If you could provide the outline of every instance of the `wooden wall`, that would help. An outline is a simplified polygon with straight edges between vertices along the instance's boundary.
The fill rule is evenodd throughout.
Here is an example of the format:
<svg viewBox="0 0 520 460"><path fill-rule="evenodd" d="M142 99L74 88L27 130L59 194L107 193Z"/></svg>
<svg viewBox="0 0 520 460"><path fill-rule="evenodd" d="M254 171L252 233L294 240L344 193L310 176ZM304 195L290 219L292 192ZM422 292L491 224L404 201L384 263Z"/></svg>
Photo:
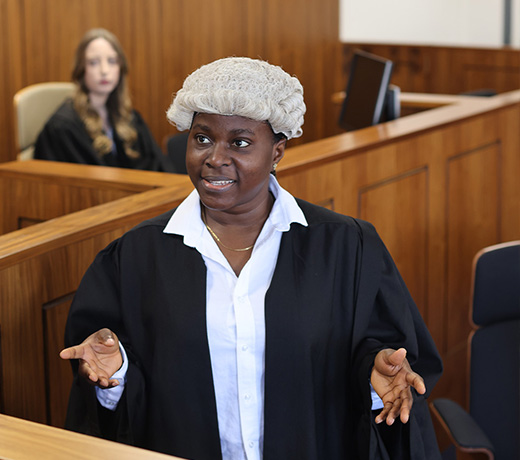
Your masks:
<svg viewBox="0 0 520 460"><path fill-rule="evenodd" d="M52 80L69 80L74 50L83 33L91 27L104 27L115 33L122 43L130 63L129 81L135 107L141 112L159 143L168 134L176 131L166 120L165 113L172 99L172 94L180 88L185 77L201 65L221 57L240 55L266 59L298 77L304 86L308 109L303 138L295 143L318 139L336 132L335 119L330 125L331 94L344 86L341 71L341 48L338 42L338 0L332 0L163 0L0 0L0 140L0 162L15 160L12 99L16 91L30 84Z"/></svg>
<svg viewBox="0 0 520 460"><path fill-rule="evenodd" d="M345 73L348 74L348 67L354 50L358 48L392 60L395 65L391 82L401 87L402 91L432 93L453 94L484 89L492 89L499 93L520 89L520 50L508 48L495 49L491 48L467 48L389 44L376 44L348 43L343 45L343 61L345 65Z"/></svg>
<svg viewBox="0 0 520 460"><path fill-rule="evenodd" d="M69 80L74 50L83 33L91 27L105 27L114 32L120 39L129 59L130 71L129 83L135 107L141 112L159 143L176 130L166 121L165 111L186 76L201 65L218 58L233 55L259 57L282 66L302 81L308 108L303 137L292 142L292 146L340 133L337 123L338 110L331 101L331 95L345 88L352 49L359 47L393 59L396 63L393 82L408 92L455 93L482 88L494 88L501 92L520 88L520 61L519 50L462 48L400 45L342 44L338 41L339 11L338 0L218 0L0 0L0 153L0 163L16 159L14 135L13 96L17 90L34 83L55 80Z"/></svg>

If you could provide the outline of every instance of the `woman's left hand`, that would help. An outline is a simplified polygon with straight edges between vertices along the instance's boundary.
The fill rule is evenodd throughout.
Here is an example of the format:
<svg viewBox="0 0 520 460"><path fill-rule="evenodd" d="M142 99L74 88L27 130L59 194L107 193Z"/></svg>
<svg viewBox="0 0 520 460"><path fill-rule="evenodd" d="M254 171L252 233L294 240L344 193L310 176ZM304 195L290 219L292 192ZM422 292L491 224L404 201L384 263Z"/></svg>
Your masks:
<svg viewBox="0 0 520 460"><path fill-rule="evenodd" d="M382 349L376 356L371 375L371 382L372 386L384 403L384 407L375 419L376 423L380 423L386 420L387 425L392 425L399 416L402 423L408 423L410 411L413 404L412 387L420 394L425 394L426 388L423 380L420 375L412 371L411 367L406 357L407 349L401 348L397 350L389 349Z"/></svg>

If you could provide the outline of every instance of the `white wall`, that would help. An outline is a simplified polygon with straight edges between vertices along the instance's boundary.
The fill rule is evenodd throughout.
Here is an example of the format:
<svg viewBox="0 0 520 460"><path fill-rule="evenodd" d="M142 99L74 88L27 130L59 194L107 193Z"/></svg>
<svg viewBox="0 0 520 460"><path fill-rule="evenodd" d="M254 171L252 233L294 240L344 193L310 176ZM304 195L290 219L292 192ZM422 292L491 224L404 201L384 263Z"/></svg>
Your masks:
<svg viewBox="0 0 520 460"><path fill-rule="evenodd" d="M514 19L513 21L514 23L512 33L512 46L520 48L520 0L513 0L512 11L511 15Z"/></svg>
<svg viewBox="0 0 520 460"><path fill-rule="evenodd" d="M344 42L389 43L410 43L430 45L493 47L503 46L504 0L340 0L340 40ZM513 4L512 45L520 48L520 0L512 0Z"/></svg>

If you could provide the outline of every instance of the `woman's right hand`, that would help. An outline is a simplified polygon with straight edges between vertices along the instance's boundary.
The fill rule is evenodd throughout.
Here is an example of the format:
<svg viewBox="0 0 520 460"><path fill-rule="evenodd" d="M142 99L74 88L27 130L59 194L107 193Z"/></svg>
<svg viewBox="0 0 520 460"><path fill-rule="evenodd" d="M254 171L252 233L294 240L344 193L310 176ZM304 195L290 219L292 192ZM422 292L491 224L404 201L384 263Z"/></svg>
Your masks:
<svg viewBox="0 0 520 460"><path fill-rule="evenodd" d="M103 328L89 336L79 345L63 349L60 353L61 359L79 359L79 364L78 373L93 385L104 389L113 387L119 384L118 380L109 378L122 366L123 360L119 347L119 342L116 334L107 328Z"/></svg>

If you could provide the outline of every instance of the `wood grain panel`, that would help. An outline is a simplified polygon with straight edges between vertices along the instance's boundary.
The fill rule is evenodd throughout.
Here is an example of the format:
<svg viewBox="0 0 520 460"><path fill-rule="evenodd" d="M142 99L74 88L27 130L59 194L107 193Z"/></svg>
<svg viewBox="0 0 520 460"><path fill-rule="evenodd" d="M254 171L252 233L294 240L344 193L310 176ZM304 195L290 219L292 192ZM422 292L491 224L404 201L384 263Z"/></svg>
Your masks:
<svg viewBox="0 0 520 460"><path fill-rule="evenodd" d="M54 301L43 305L43 321L45 340L45 366L47 370L46 378L47 400L47 420L50 425L58 427L64 427L67 408L68 397L72 383L73 377L70 362L59 359L59 353L64 347L64 331L73 293L72 293Z"/></svg>
<svg viewBox="0 0 520 460"><path fill-rule="evenodd" d="M446 208L447 216L447 267L446 282L447 290L446 315L449 326L446 337L446 349L452 349L465 342L470 331L470 327L467 313L469 306L468 299L471 283L471 259L482 248L498 241L500 234L499 228L500 218L499 184L500 160L499 149L495 143L469 152L463 152L453 158L449 158L447 163L448 187ZM467 307L461 310L461 305Z"/></svg>
<svg viewBox="0 0 520 460"><path fill-rule="evenodd" d="M2 234L17 230L24 227L23 223L31 222L37 223L106 202L127 196L132 193L119 190L105 190L94 187L90 188L70 186L64 186L60 184L31 181L11 180L5 180L5 186L9 188L9 194L3 196L10 196L14 198L3 215Z"/></svg>
<svg viewBox="0 0 520 460"><path fill-rule="evenodd" d="M160 186L191 184L186 175L166 174L147 171L137 171L105 167L80 165L33 160L26 162L11 162L0 164L0 187L3 193L0 203L0 233L4 234L37 223L93 206L111 201Z"/></svg>
<svg viewBox="0 0 520 460"><path fill-rule="evenodd" d="M336 211L346 209L342 199L342 190L344 182L341 165L335 162L314 167L312 174L285 174L279 179L281 184L289 191L297 191L298 197L317 204L328 203L328 207Z"/></svg>
<svg viewBox="0 0 520 460"><path fill-rule="evenodd" d="M401 274L420 310L422 315L426 318L427 304L427 288L425 284L428 279L428 204L428 171L426 167L418 170L406 172L398 176L389 178L383 182L371 185L359 191L359 216L375 225L377 230L392 256L397 266L401 267Z"/></svg>
<svg viewBox="0 0 520 460"><path fill-rule="evenodd" d="M510 174L506 171L520 171L520 157L518 147L520 143L520 107L516 106L501 111L497 120L499 131L501 157L502 165L501 195L500 200L502 205L501 226L501 236L503 241L510 241L515 240L518 234L517 230L520 229L520 192L520 181L517 174Z"/></svg>
<svg viewBox="0 0 520 460"><path fill-rule="evenodd" d="M0 0L0 25L1 29L0 52L0 66L2 70L0 74L0 136L2 143L0 150L0 162L7 161L13 159L14 145L14 136L13 97L18 89L25 85L25 71L26 61L23 49L23 30L24 26L22 2L10 0Z"/></svg>
<svg viewBox="0 0 520 460"><path fill-rule="evenodd" d="M0 17L7 38L0 46L0 57L9 71L0 77L0 114L12 114L12 99L16 90L36 82L54 80L69 81L74 50L84 32L91 27L106 27L118 36L128 57L130 67L129 84L134 104L146 120L160 145L165 136L176 131L165 119L165 111L187 75L200 66L215 59L233 55L267 59L299 77L304 84L309 114L304 138L295 143L318 139L337 132L335 121L329 117L330 95L342 88L340 45L338 41L338 0L277 1L227 0L212 2L205 0L134 0L130 2L123 0L1 0L1 9L7 13ZM0 134L5 146L0 152L0 163L15 159L12 116L5 115L5 123L0 123Z"/></svg>
<svg viewBox="0 0 520 460"><path fill-rule="evenodd" d="M45 370L44 366L43 335L41 327L41 308L42 302L41 289L38 282L42 272L37 260L29 260L25 262L0 271L0 305L1 351L2 369L1 406L7 414L31 415L32 420L40 422L46 422L46 402L45 385L35 383L44 381Z"/></svg>
<svg viewBox="0 0 520 460"><path fill-rule="evenodd" d="M344 67L348 69L348 64L351 59L353 51L357 48L385 57L394 61L395 65L391 82L399 86L403 91L433 93L453 94L482 89L493 89L500 93L514 90L520 88L520 51L510 48L473 48L400 44L383 44L345 43L343 47Z"/></svg>

